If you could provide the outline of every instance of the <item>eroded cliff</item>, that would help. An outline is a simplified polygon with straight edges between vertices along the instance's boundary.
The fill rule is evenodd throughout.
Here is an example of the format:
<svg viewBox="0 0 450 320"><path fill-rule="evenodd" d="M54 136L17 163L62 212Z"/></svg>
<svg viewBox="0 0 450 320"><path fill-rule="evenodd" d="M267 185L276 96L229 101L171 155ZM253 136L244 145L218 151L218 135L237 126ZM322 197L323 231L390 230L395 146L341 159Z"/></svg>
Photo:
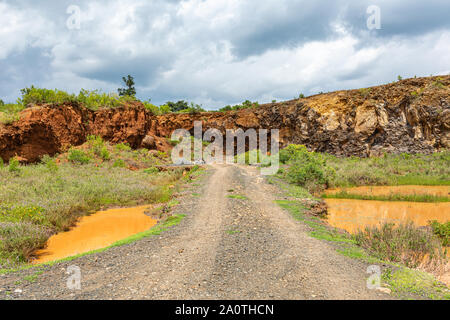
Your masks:
<svg viewBox="0 0 450 320"><path fill-rule="evenodd" d="M182 128L192 130L195 121L201 121L204 129L216 128L225 133L225 129L280 129L280 141L283 146L291 143L304 144L312 150L330 153L341 156L375 156L387 152L427 153L450 147L450 76L442 76L404 80L390 84L364 89L343 91L321 94L302 99L262 105L258 108L253 108L227 112L211 112L192 114L168 114L157 116L150 113L139 103L117 108L107 108L97 111L92 111L77 105L44 106L33 106L23 111L20 120L8 125L0 125L0 155L6 162L15 155L24 162L34 162L47 153L51 155L65 150L72 145L84 144L87 135L92 134L98 135L113 143L126 142L135 148L141 147L144 143L146 147L166 151L171 147L167 140L175 129Z"/></svg>

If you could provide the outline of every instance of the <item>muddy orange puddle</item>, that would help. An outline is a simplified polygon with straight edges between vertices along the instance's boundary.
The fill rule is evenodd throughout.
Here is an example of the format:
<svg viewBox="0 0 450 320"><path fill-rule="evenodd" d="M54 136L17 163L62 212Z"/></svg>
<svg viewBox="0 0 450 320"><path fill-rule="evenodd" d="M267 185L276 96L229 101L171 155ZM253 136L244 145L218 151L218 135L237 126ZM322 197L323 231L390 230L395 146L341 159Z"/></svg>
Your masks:
<svg viewBox="0 0 450 320"><path fill-rule="evenodd" d="M363 229L367 226L371 226L378 225L383 222L390 222L397 223L410 221L419 226L423 226L428 225L428 220L436 220L440 222L447 222L450 218L450 203L430 203L408 202L397 202L362 200L340 199L325 199L328 206L328 221L331 225L345 230L351 233L355 233L359 229Z"/></svg>
<svg viewBox="0 0 450 320"><path fill-rule="evenodd" d="M423 226L428 225L428 221L432 220L436 220L440 222L447 222L450 218L450 203L430 203L408 202L398 202L344 199L324 199L328 205L328 220L331 225L346 230L351 233L355 233L359 229L363 229L367 226L373 226L385 222L390 222L397 223L411 221L419 226ZM326 190L327 195L343 191L351 194L380 196L393 194L410 195L423 195L448 196L450 191L450 186L425 186L409 185L407 186L365 186L350 188L332 189Z"/></svg>
<svg viewBox="0 0 450 320"><path fill-rule="evenodd" d="M158 222L143 213L151 206L139 206L141 207L113 209L105 211L101 211L89 216L83 217L72 230L54 235L48 240L46 249L40 250L36 252L37 259L32 262L36 264L52 261L68 257L106 247L117 241L147 230Z"/></svg>
<svg viewBox="0 0 450 320"><path fill-rule="evenodd" d="M445 196L450 196L450 186L426 186L408 185L406 186L365 186L348 188L330 189L325 191L326 194L334 194L339 192L344 191L350 194L364 195L383 196L392 194L411 195L422 195Z"/></svg>

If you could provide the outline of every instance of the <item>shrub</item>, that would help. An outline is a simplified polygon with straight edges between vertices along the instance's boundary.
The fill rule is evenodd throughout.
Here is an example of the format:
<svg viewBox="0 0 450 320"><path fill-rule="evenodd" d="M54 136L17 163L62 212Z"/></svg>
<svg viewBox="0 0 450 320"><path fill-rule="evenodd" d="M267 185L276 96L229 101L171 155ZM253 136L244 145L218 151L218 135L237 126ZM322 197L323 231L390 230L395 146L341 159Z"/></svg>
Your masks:
<svg viewBox="0 0 450 320"><path fill-rule="evenodd" d="M320 154L308 151L304 145L291 145L280 152L280 162L289 162L290 164L286 171L286 176L289 182L305 187L310 191L320 191L328 182L329 177L328 176L333 174L333 170L326 167L326 162L322 155Z"/></svg>
<svg viewBox="0 0 450 320"><path fill-rule="evenodd" d="M102 148L104 147L104 143L103 139L99 136L94 135L91 135L87 136L87 141L90 147L95 155L100 156Z"/></svg>
<svg viewBox="0 0 450 320"><path fill-rule="evenodd" d="M94 110L104 107L115 108L127 104L127 103L136 101L136 97L127 95L121 96L115 93L104 93L98 90L88 91L90 90L81 89L78 95L68 93L57 89L53 90L49 89L37 88L32 86L29 88L25 88L21 90L22 94L17 106L23 109L27 104L43 104L47 103L54 104L78 103L89 109Z"/></svg>
<svg viewBox="0 0 450 320"><path fill-rule="evenodd" d="M160 159L164 159L168 157L167 153L162 151L159 151L159 149L155 155L155 157L159 158Z"/></svg>
<svg viewBox="0 0 450 320"><path fill-rule="evenodd" d="M367 98L370 94L372 89L370 88L361 88L360 90L359 88L359 93L360 93L362 97Z"/></svg>
<svg viewBox="0 0 450 320"><path fill-rule="evenodd" d="M144 101L143 103L145 108L152 113L152 114L157 115L161 114L160 109L159 107L151 103L149 102L151 101Z"/></svg>
<svg viewBox="0 0 450 320"><path fill-rule="evenodd" d="M203 112L207 111L205 110L199 105L192 103L191 102L190 107L183 109L178 112L182 113L186 113L193 114Z"/></svg>
<svg viewBox="0 0 450 320"><path fill-rule="evenodd" d="M50 172L54 172L58 171L58 167L54 159L53 159L49 156L48 155L44 155L41 160L42 163L45 164L46 167Z"/></svg>
<svg viewBox="0 0 450 320"><path fill-rule="evenodd" d="M19 160L15 157L13 158L11 158L9 162L9 169L8 167L9 172L13 173L17 173L20 172L20 165Z"/></svg>
<svg viewBox="0 0 450 320"><path fill-rule="evenodd" d="M70 149L69 151L68 160L74 163L82 164L86 164L90 162L90 159L88 155L84 152L80 150L74 149Z"/></svg>
<svg viewBox="0 0 450 320"><path fill-rule="evenodd" d="M115 149L118 151L130 151L131 149L130 145L127 143L120 143L115 145Z"/></svg>
<svg viewBox="0 0 450 320"><path fill-rule="evenodd" d="M279 159L281 163L286 163L291 160L295 158L297 152L303 152L307 151L306 146L302 145L291 144L286 147L279 152Z"/></svg>
<svg viewBox="0 0 450 320"><path fill-rule="evenodd" d="M88 91L90 90L81 89L81 90L77 97L77 101L81 104L87 108L93 110L97 110L103 107L115 108L137 100L133 97L127 96L120 96L114 93L104 93L98 90Z"/></svg>
<svg viewBox="0 0 450 320"><path fill-rule="evenodd" d="M443 257L443 250L440 241L433 234L415 226L412 222L396 225L392 223L385 223L380 226L370 227L366 227L364 231L359 231L355 237L358 244L369 251L373 255L382 260L398 263L402 263L410 267L416 267L423 262L428 256L431 260L440 261Z"/></svg>
<svg viewBox="0 0 450 320"><path fill-rule="evenodd" d="M250 108L255 108L259 107L259 103L257 102L252 102L248 100L245 100L241 105L229 106L229 105L222 108L217 111L222 112L223 112L235 110L235 111L238 110Z"/></svg>
<svg viewBox="0 0 450 320"><path fill-rule="evenodd" d="M107 161L111 159L111 155L106 146L102 146L104 147L101 149L100 155L103 160Z"/></svg>
<svg viewBox="0 0 450 320"><path fill-rule="evenodd" d="M169 101L165 104L170 107L171 112L179 112L181 111L189 108L189 104L185 101L183 100L179 100L181 101L175 102L177 103Z"/></svg>
<svg viewBox="0 0 450 320"><path fill-rule="evenodd" d="M287 170L287 176L289 181L296 184L307 188L311 192L319 191L323 189L327 181L324 169L325 163L318 157L311 156L307 156L302 159L299 158L294 160L291 165Z"/></svg>
<svg viewBox="0 0 450 320"><path fill-rule="evenodd" d="M145 173L150 174L155 174L160 172L159 169L158 169L154 167L150 167L152 168L148 168L144 170Z"/></svg>
<svg viewBox="0 0 450 320"><path fill-rule="evenodd" d="M445 223L439 223L439 222L435 220L430 222L430 225L432 229L434 234L440 239L442 244L444 247L448 247L450 244L450 220Z"/></svg>
<svg viewBox="0 0 450 320"><path fill-rule="evenodd" d="M23 105L19 104L3 104L5 105L0 105L0 123L9 124L19 120L20 118L20 112L24 109Z"/></svg>
<svg viewBox="0 0 450 320"><path fill-rule="evenodd" d="M8 114L0 111L0 123L3 124L9 124L13 123L18 120L20 118L18 114Z"/></svg>
<svg viewBox="0 0 450 320"><path fill-rule="evenodd" d="M16 222L27 221L32 223L41 224L46 224L45 209L41 207L37 206L13 206L4 204L0 204L0 221L5 222Z"/></svg>
<svg viewBox="0 0 450 320"><path fill-rule="evenodd" d="M170 107L167 104L159 106L159 110L160 114L166 114L171 112L171 111Z"/></svg>
<svg viewBox="0 0 450 320"><path fill-rule="evenodd" d="M219 109L218 111L220 112L224 112L231 111L233 110L231 106L229 105L228 105L224 107Z"/></svg>
<svg viewBox="0 0 450 320"><path fill-rule="evenodd" d="M0 157L0 169L4 167L4 162L2 157Z"/></svg>
<svg viewBox="0 0 450 320"><path fill-rule="evenodd" d="M114 161L113 166L115 168L122 168L126 167L126 165L124 161L125 160L119 159L118 159Z"/></svg>
<svg viewBox="0 0 450 320"><path fill-rule="evenodd" d="M56 89L54 90L39 88L32 86L28 88L21 89L22 96L18 101L24 106L31 104L42 104L46 103L61 104L75 102L77 99L75 95Z"/></svg>

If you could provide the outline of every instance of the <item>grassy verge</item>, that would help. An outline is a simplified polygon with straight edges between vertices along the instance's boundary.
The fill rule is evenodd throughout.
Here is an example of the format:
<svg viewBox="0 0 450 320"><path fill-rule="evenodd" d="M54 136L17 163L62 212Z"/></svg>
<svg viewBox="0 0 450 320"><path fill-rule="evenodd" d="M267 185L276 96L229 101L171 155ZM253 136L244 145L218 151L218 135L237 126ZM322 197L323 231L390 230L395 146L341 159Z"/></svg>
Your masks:
<svg viewBox="0 0 450 320"><path fill-rule="evenodd" d="M340 192L332 194L323 194L321 198L336 199L346 199L365 200L388 201L395 201L418 202L434 203L443 202L450 202L450 197L421 194L405 195L392 193L387 195L363 195L355 194L344 191L340 191Z"/></svg>
<svg viewBox="0 0 450 320"><path fill-rule="evenodd" d="M307 225L311 228L309 235L315 238L329 241L353 244L357 242L356 241L343 232L339 232L338 230L328 226L324 221L317 217L313 216L307 214L309 210L306 206L302 204L297 201L289 200L277 200L276 203L282 208L288 211L296 220L301 221Z"/></svg>
<svg viewBox="0 0 450 320"><path fill-rule="evenodd" d="M387 154L383 157L363 158L354 157L346 158L340 158L329 155L325 156L327 165L335 171L329 182L329 187L345 187L369 185L450 185L450 168L448 164L450 161L450 151L447 150L429 155L419 154Z"/></svg>
<svg viewBox="0 0 450 320"><path fill-rule="evenodd" d="M313 152L309 152L305 146L299 145L291 145L280 151L280 161L283 165L279 173L286 181L304 187L314 193L319 193L327 188L351 187L373 185L450 185L450 168L448 164L450 160L450 151L447 150L429 155L419 154L414 155L404 154L387 154L382 157L362 158L357 157L339 158L332 155ZM425 201L439 200L418 196L416 198Z"/></svg>
<svg viewBox="0 0 450 320"><path fill-rule="evenodd" d="M144 169L161 162L160 155L143 150L132 151L127 145L110 146L96 137L91 137L86 145L76 149L71 149L68 153L55 158L45 157L42 163L22 167L17 161L10 161L8 166L0 166L0 268L13 268L27 263L29 257L35 250L43 247L46 241L52 234L68 230L80 216L111 207L119 207L169 202L177 181L190 179L191 174L184 176L181 170L166 172Z"/></svg>
<svg viewBox="0 0 450 320"><path fill-rule="evenodd" d="M399 267L394 269L386 269L382 275L382 281L389 286L393 294L402 299L416 299L419 297L424 299L443 300L450 300L450 291L446 286L439 282L431 275L425 272L418 270L403 267Z"/></svg>

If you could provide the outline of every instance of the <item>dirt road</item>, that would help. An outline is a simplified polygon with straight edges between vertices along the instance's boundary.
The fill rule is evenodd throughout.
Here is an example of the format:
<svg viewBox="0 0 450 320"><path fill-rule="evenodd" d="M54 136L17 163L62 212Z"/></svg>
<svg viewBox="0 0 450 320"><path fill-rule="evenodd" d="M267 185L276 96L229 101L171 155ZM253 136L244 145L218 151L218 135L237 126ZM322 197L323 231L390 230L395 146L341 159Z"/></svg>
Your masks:
<svg viewBox="0 0 450 320"><path fill-rule="evenodd" d="M181 223L158 236L150 237L125 246L112 248L106 251L48 267L40 274L33 270L0 276L0 298L7 299L389 299L389 295L366 288L367 264L338 255L332 246L326 242L312 238L307 233L307 226L294 219L274 203L277 196L276 186L266 184L255 168L239 166L216 166L209 169L201 184L186 192L174 212L188 215ZM81 290L71 290L67 288L67 268L73 264L81 269ZM243 196L230 198L230 194Z"/></svg>

